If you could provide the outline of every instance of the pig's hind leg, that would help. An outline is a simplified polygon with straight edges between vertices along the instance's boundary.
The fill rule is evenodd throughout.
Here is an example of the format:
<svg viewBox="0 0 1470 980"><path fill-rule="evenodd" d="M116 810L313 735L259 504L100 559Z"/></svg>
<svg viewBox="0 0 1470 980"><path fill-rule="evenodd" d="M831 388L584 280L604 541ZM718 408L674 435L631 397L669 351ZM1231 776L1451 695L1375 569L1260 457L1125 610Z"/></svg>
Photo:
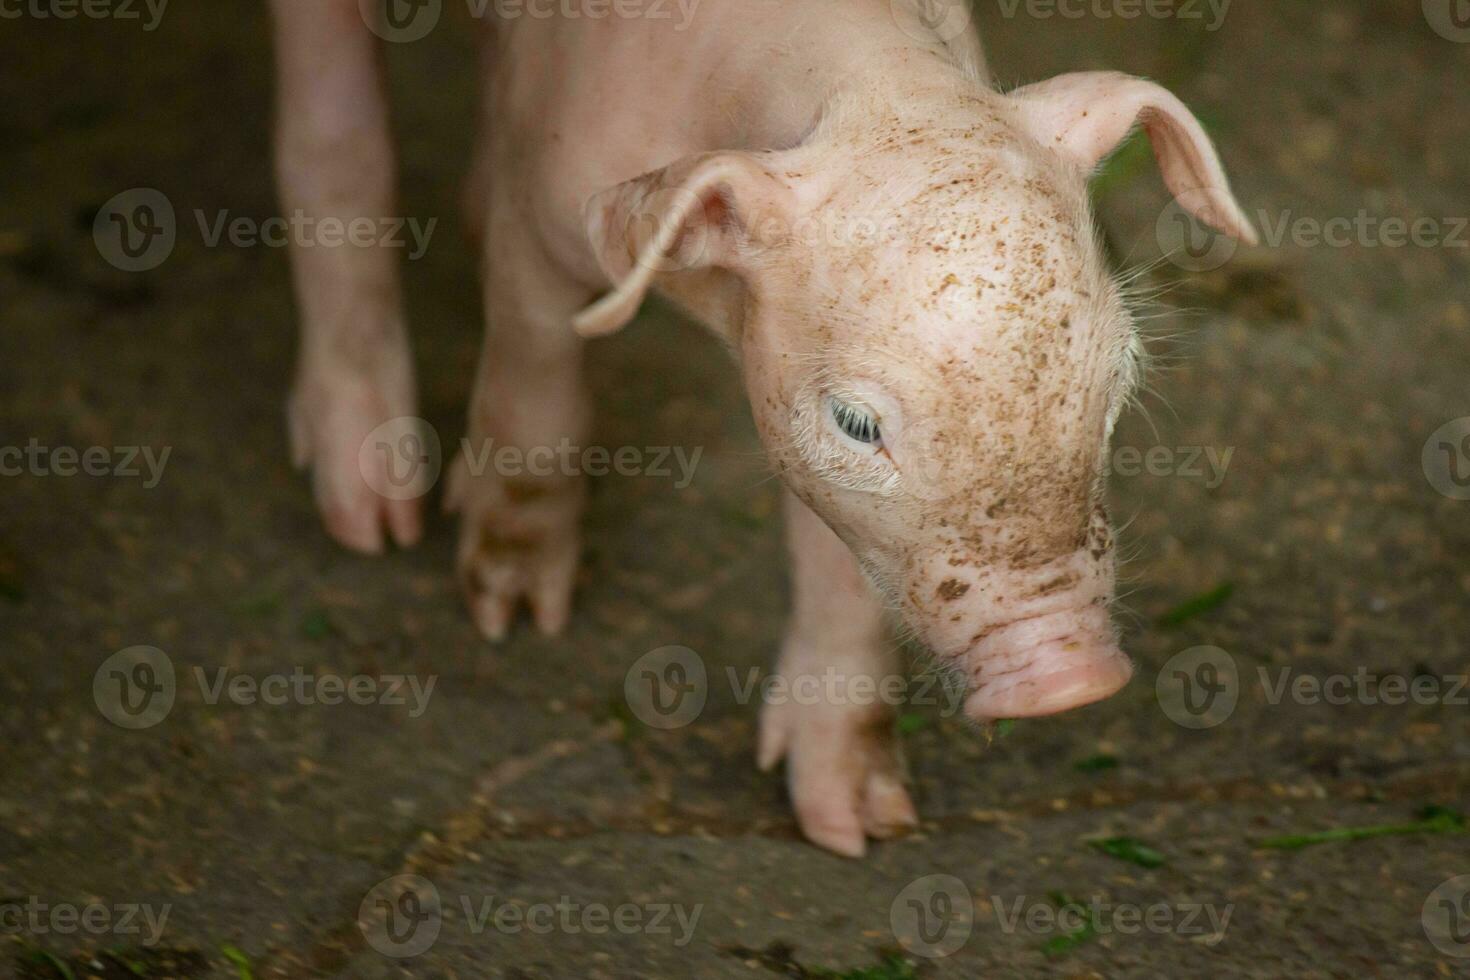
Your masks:
<svg viewBox="0 0 1470 980"><path fill-rule="evenodd" d="M486 331L468 414L468 436L451 471L446 505L462 514L457 556L458 573L473 619L485 637L497 640L506 636L522 600L529 605L536 626L549 636L560 633L567 624L580 552L579 520L587 493L581 458L590 421L590 404L581 375L583 341L571 328L572 317L589 300L589 290L565 277L540 243L523 202L492 178L486 206L482 260Z"/></svg>
<svg viewBox="0 0 1470 980"><path fill-rule="evenodd" d="M368 553L382 550L384 525L398 545L413 545L421 535L421 504L419 499L390 499L373 488L395 487L389 456L363 447L370 433L383 422L416 414L415 384L402 307L397 250L378 244L296 241L292 235L291 263L302 336L288 413L293 458L297 465L311 468L315 499L329 533L345 546ZM395 170L379 41L366 26L356 0L272 0L278 84L275 132L275 154L280 200L287 215L304 215L307 235L323 218L388 220L395 214Z"/></svg>
<svg viewBox="0 0 1470 980"><path fill-rule="evenodd" d="M881 602L863 576L852 553L812 511L787 492L785 514L793 568L794 610L776 670L785 683L771 690L783 692L761 707L759 765L767 770L785 757L789 791L802 831L813 842L843 855L862 856L868 837L889 838L915 827L918 818L905 786L905 770L894 728L894 680L901 676L901 660L888 639Z"/></svg>

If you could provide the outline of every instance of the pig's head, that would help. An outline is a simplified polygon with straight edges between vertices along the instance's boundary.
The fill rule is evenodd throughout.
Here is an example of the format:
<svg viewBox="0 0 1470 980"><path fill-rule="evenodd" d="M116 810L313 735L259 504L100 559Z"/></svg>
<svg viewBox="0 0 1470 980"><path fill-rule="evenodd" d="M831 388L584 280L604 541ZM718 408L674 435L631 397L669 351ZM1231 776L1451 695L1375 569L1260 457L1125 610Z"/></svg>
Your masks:
<svg viewBox="0 0 1470 980"><path fill-rule="evenodd" d="M704 154L611 189L589 203L587 228L600 262L618 287L578 317L584 334L602 333L626 323L653 282L716 322L740 356L759 433L789 487L836 531L917 636L973 683L966 712L982 719L1048 714L1099 700L1121 689L1132 673L1110 619L1115 559L1102 478L1110 432L1135 380L1140 343L1117 286L1108 274L1090 217L1086 177L1137 123L1146 128L1170 192L1196 218L1249 242L1254 239L1205 132L1179 100L1152 83L1109 72L1067 75L1005 95L972 89L939 92L898 105L878 99L837 106L802 145L784 152Z"/></svg>

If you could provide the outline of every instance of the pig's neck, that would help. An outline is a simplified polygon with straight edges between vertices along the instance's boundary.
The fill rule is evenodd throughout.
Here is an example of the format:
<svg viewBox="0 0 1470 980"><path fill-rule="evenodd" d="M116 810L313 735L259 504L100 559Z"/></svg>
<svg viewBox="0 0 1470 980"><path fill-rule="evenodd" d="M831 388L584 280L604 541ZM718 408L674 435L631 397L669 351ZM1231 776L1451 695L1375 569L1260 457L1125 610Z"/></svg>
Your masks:
<svg viewBox="0 0 1470 980"><path fill-rule="evenodd" d="M728 149L785 151L803 162L799 167L813 178L797 191L807 205L830 195L832 181L844 180L854 160L881 141L938 127L972 130L994 119L984 107L995 93L979 64L966 65L941 46L928 47L889 35L876 42L839 45L824 40L774 68L768 65L758 71L734 58L717 81L739 94L737 111L727 114L724 126L702 131L698 144L682 147L686 153ZM737 278L718 269L667 276L658 290L694 315L738 352L740 325L750 310L745 288Z"/></svg>
<svg viewBox="0 0 1470 980"><path fill-rule="evenodd" d="M818 126L838 106L845 114L876 114L931 119L935 103L950 104L958 97L989 91L990 83L979 64L966 64L948 49L886 35L870 42L844 45L830 39L781 62L774 69L768 64L759 71L742 64L731 65L730 85L738 92L738 108L716 132L706 134L709 149L789 149L813 138Z"/></svg>

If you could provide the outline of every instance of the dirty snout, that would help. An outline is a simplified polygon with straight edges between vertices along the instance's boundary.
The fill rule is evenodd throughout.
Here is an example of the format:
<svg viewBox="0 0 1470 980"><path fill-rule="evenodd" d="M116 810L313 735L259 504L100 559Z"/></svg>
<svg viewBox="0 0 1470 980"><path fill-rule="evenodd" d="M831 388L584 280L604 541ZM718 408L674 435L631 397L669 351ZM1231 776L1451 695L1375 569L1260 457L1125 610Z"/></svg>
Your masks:
<svg viewBox="0 0 1470 980"><path fill-rule="evenodd" d="M928 588L934 600L911 612L911 619L928 637L930 645L965 676L970 686L965 713L977 721L1050 715L1105 699L1126 686L1133 667L1119 647L1108 609L1114 581L1112 552L1086 548L1030 568L955 567L947 561L939 583Z"/></svg>
<svg viewBox="0 0 1470 980"><path fill-rule="evenodd" d="M1132 676L1132 665L1119 648L1107 612L1100 604L1028 617L1000 626L963 654L962 664L975 687L964 704L967 715L980 721L1049 715L1096 702L1119 692Z"/></svg>

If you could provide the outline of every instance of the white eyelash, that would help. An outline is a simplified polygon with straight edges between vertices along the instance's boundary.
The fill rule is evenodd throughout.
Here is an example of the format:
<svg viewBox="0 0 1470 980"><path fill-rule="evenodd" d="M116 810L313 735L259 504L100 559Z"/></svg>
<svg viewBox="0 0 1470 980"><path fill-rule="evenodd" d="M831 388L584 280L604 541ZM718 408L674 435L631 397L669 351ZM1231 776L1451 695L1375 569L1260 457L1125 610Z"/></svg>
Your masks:
<svg viewBox="0 0 1470 980"><path fill-rule="evenodd" d="M845 435L859 443L877 445L881 444L881 435L878 422L871 414L843 400L833 397L830 401L830 411L837 426Z"/></svg>

